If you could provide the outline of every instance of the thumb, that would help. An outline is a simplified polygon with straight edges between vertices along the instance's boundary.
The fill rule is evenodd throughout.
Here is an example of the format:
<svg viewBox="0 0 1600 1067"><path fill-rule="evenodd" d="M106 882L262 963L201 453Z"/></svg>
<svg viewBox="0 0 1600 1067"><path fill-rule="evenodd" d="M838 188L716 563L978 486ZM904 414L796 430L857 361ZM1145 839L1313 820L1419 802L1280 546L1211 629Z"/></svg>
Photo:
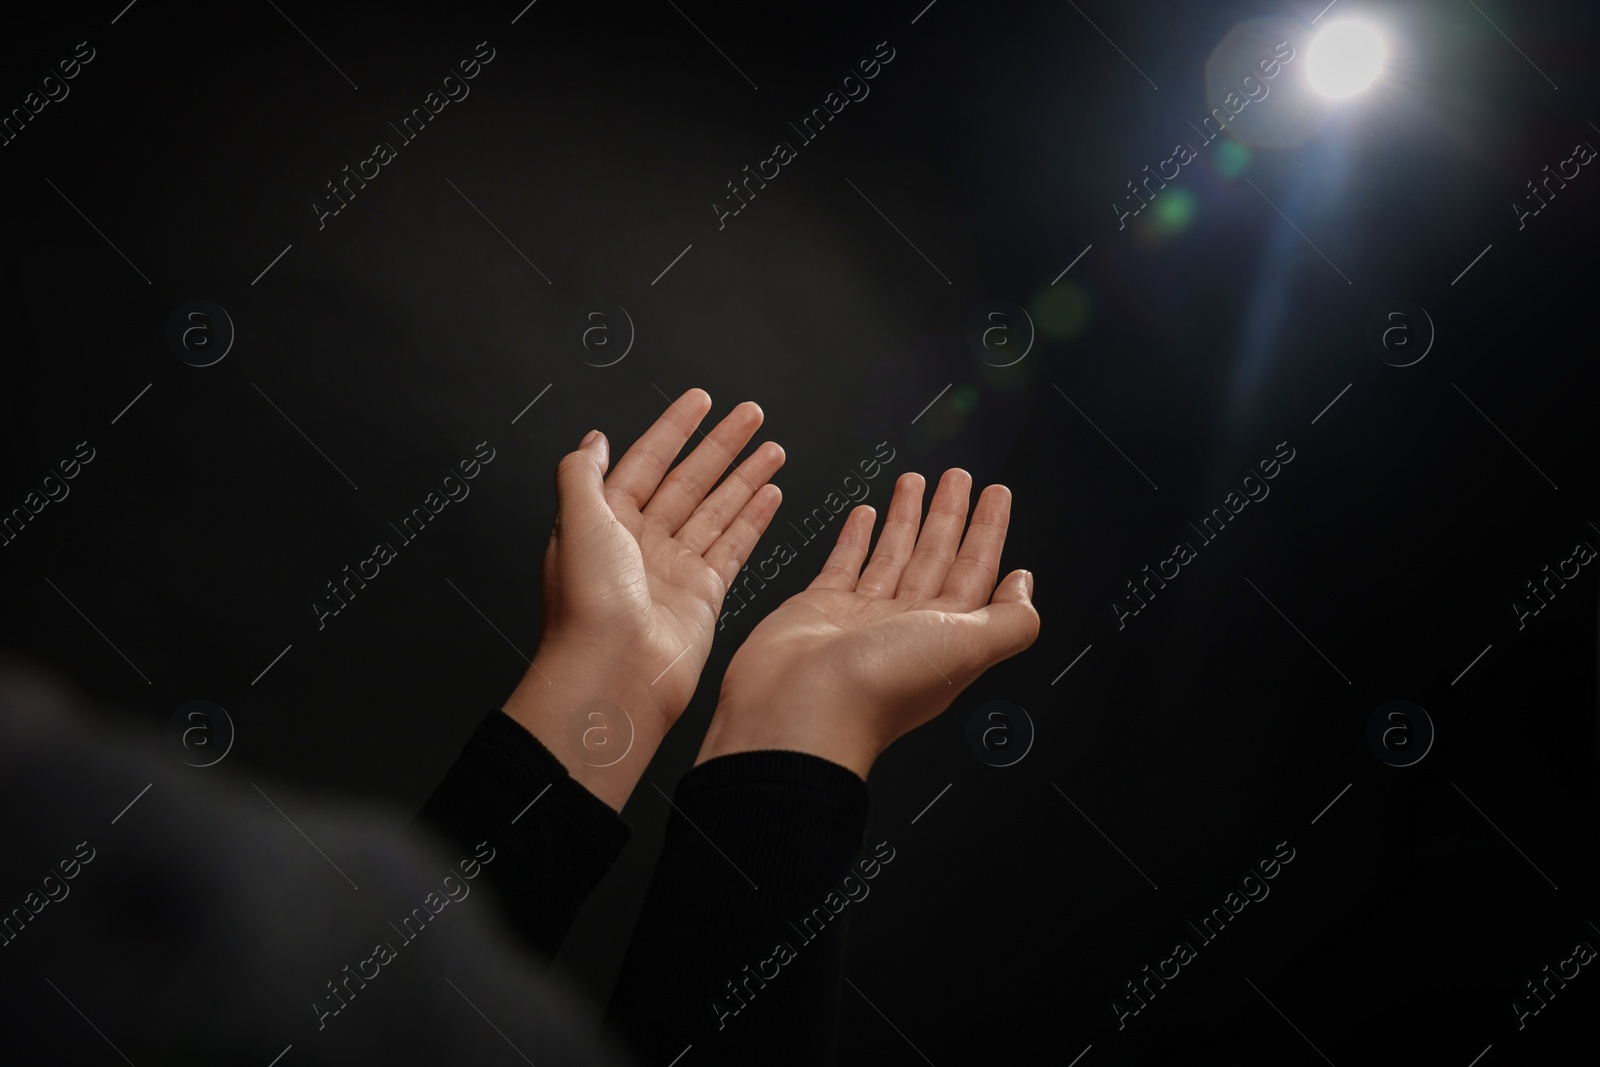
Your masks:
<svg viewBox="0 0 1600 1067"><path fill-rule="evenodd" d="M972 666L979 672L1030 647L1036 640L1040 626L1040 618L1032 602L1033 575L1029 571L1018 569L1007 575L992 595L990 604L971 613L979 622L971 648Z"/></svg>
<svg viewBox="0 0 1600 1067"><path fill-rule="evenodd" d="M565 455L559 463L556 471L557 509L556 522L558 530L581 531L602 522L610 521L614 516L604 494L604 475L609 465L609 447L605 434L592 429L576 450Z"/></svg>

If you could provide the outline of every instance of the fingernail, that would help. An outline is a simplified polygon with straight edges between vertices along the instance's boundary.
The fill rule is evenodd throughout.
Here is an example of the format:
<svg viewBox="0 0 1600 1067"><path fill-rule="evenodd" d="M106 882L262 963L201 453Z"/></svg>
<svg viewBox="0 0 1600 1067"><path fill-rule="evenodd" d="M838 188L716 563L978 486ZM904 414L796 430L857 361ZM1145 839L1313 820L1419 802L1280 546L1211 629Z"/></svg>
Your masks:
<svg viewBox="0 0 1600 1067"><path fill-rule="evenodd" d="M1024 584L1028 598L1031 600L1034 592L1034 585L1035 585L1033 572L1029 571L1024 571Z"/></svg>
<svg viewBox="0 0 1600 1067"><path fill-rule="evenodd" d="M599 430L590 430L580 442L580 448L585 447L592 443L599 435Z"/></svg>

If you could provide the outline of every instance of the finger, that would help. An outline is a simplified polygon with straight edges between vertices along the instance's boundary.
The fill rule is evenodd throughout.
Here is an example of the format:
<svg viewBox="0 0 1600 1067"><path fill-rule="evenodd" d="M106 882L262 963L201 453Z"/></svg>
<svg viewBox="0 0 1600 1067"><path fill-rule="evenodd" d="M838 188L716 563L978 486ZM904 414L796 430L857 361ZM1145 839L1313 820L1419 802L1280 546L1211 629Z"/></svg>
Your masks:
<svg viewBox="0 0 1600 1067"><path fill-rule="evenodd" d="M713 491L680 526L674 536L679 543L702 555L725 531L729 525L755 494L785 462L786 454L778 443L769 441L762 444ZM651 508L667 488L665 484L651 503Z"/></svg>
<svg viewBox="0 0 1600 1067"><path fill-rule="evenodd" d="M813 589L838 589L848 591L854 590L867 553L875 520L875 511L870 505L860 505L851 511L840 531L834 547L818 575L807 587Z"/></svg>
<svg viewBox="0 0 1600 1067"><path fill-rule="evenodd" d="M751 438L764 419L762 409L751 400L738 405L723 418L709 434L705 434L689 456L670 471L655 491L643 513L662 521L674 534L691 517ZM746 487L751 496L761 483L757 482ZM735 467L735 478L742 473Z"/></svg>
<svg viewBox="0 0 1600 1067"><path fill-rule="evenodd" d="M966 519L972 479L968 473L958 468L945 471L931 502L911 559L906 566L895 594L896 598L930 599L938 595L957 553Z"/></svg>
<svg viewBox="0 0 1600 1067"><path fill-rule="evenodd" d="M731 587L740 570L768 525L781 500L781 490L775 485L768 483L755 493L722 535L704 554L703 558L721 578L725 587Z"/></svg>
<svg viewBox="0 0 1600 1067"><path fill-rule="evenodd" d="M1014 570L1000 583L988 605L968 614L953 617L972 627L965 645L964 672L975 678L993 665L1026 649L1034 643L1039 633L1040 619L1032 601L1033 575L1026 570Z"/></svg>
<svg viewBox="0 0 1600 1067"><path fill-rule="evenodd" d="M856 591L872 599L890 598L895 595L902 571L911 557L920 524L922 497L925 481L920 474L909 472L897 479L884 525L870 561L856 584Z"/></svg>
<svg viewBox="0 0 1600 1067"><path fill-rule="evenodd" d="M605 435L596 430L589 433L578 449L564 456L558 465L556 473L557 503L556 532L582 532L616 517L606 499L603 477L609 461L609 446Z"/></svg>
<svg viewBox="0 0 1600 1067"><path fill-rule="evenodd" d="M639 510L644 508L689 436L711 408L711 398L704 390L696 388L688 391L670 406L647 431L628 449L606 481L607 490L619 490L628 496Z"/></svg>
<svg viewBox="0 0 1600 1067"><path fill-rule="evenodd" d="M1001 485L989 485L980 495L961 547L944 580L938 597L956 600L963 610L973 610L986 604L995 589L999 563L1009 523L1011 496L1009 489Z"/></svg>

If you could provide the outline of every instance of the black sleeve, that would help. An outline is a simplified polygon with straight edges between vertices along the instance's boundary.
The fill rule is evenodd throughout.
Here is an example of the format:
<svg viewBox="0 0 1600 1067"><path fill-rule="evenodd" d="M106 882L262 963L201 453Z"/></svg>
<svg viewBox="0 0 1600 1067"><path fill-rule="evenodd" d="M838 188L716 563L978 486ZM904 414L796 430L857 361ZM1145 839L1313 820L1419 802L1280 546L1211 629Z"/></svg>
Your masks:
<svg viewBox="0 0 1600 1067"><path fill-rule="evenodd" d="M571 777L557 758L525 728L498 709L484 719L416 819L455 852L470 854L479 841L492 841L496 856L483 873L509 925L517 931L527 948L547 959L553 956L589 893L610 869L632 832L616 812Z"/></svg>
<svg viewBox="0 0 1600 1067"><path fill-rule="evenodd" d="M868 788L853 772L821 758L783 750L720 756L693 769L680 781L661 856L608 1012L608 1027L632 1046L643 1062L669 1063L692 1043L695 1063L815 1065L835 1063L843 973L844 923L853 885L878 867L868 859L854 878L852 864L865 832Z"/></svg>

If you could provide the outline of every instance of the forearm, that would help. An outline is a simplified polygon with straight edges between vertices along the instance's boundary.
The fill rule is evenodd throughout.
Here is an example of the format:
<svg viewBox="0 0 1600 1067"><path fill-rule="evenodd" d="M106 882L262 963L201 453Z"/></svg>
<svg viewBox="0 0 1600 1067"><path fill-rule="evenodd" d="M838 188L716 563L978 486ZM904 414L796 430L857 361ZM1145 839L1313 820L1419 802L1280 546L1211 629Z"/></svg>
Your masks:
<svg viewBox="0 0 1600 1067"><path fill-rule="evenodd" d="M495 710L485 718L419 814L416 822L461 856L473 856L481 841L493 850L493 861L482 866L483 880L493 891L508 922L517 930L526 948L546 958L553 955L590 892L611 867L631 833L619 816L572 776L538 739L504 713Z"/></svg>
<svg viewBox="0 0 1600 1067"><path fill-rule="evenodd" d="M657 708L650 679L618 666L629 659L597 649L557 640L541 642L530 669L505 703L503 711L542 743L575 781L614 810L620 812L671 725Z"/></svg>
<svg viewBox="0 0 1600 1067"><path fill-rule="evenodd" d="M648 1060L669 1061L692 1042L704 1063L821 1065L834 1063L843 972L843 912L848 901L839 891L866 830L866 785L843 767L793 752L752 752L727 757L692 769L679 785L662 853L611 1003L608 1021Z"/></svg>
<svg viewBox="0 0 1600 1067"><path fill-rule="evenodd" d="M546 957L553 955L590 892L611 867L630 833L619 813L662 739L667 723L651 700L649 681L617 667L628 658L557 637L542 641L528 672L501 709L484 720L417 819L466 856L482 841L497 851L496 861L486 867L489 882L527 947Z"/></svg>

